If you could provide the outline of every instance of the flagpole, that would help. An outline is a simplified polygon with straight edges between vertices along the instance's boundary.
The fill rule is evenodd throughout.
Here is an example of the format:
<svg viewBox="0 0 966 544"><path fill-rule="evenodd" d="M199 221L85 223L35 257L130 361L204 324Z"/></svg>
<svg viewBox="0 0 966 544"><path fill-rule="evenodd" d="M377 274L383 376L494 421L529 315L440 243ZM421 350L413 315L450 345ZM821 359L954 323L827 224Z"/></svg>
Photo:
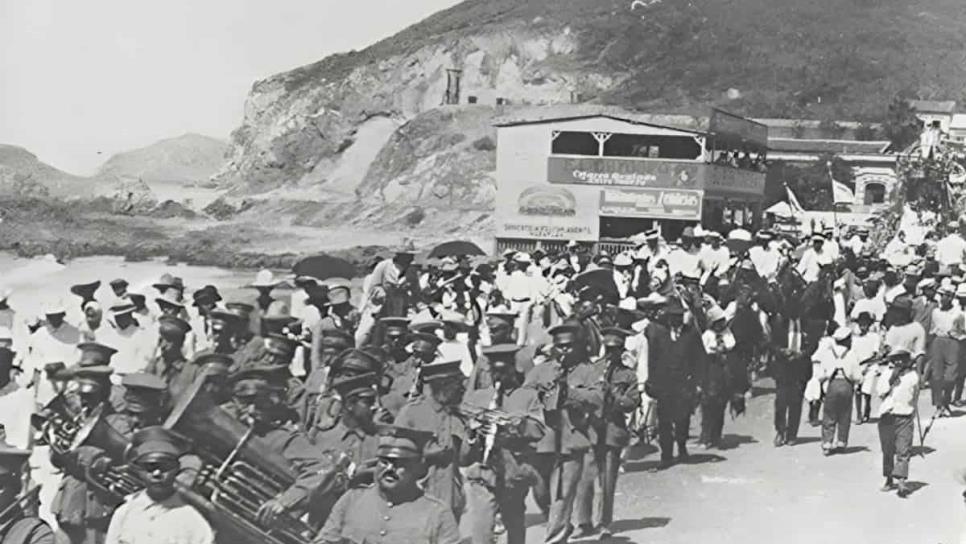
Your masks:
<svg viewBox="0 0 966 544"><path fill-rule="evenodd" d="M835 181L832 172L831 165L831 161L827 161L826 163L828 175L830 180L830 185L832 190L833 202L833 220L835 228L836 234L838 230L837 209L837 204L835 196Z"/></svg>

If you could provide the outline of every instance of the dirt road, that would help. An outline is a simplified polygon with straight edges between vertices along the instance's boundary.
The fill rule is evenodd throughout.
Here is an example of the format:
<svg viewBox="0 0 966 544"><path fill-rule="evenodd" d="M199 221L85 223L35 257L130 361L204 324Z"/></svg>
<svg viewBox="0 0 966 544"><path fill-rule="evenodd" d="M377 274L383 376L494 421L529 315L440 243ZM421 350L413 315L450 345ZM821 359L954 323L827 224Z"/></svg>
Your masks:
<svg viewBox="0 0 966 544"><path fill-rule="evenodd" d="M672 544L842 543L911 544L958 543L966 522L959 471L966 469L966 417L937 420L926 440L925 457L913 457L909 476L916 490L907 500L878 491L882 483L878 437L875 424L853 425L848 452L826 458L820 452L820 429L804 424L798 446L777 448L772 445L772 395L766 381L761 383L761 394L750 402L748 415L726 423L724 449L707 451L691 446L692 462L658 473L648 471L657 465L657 450L642 446L633 451L618 484L613 542ZM530 513L527 542L541 542L545 531L539 515ZM932 413L926 393L919 402L926 426ZM692 438L699 432L699 416L692 419ZM531 503L527 512L539 512ZM597 541L596 537L577 542Z"/></svg>

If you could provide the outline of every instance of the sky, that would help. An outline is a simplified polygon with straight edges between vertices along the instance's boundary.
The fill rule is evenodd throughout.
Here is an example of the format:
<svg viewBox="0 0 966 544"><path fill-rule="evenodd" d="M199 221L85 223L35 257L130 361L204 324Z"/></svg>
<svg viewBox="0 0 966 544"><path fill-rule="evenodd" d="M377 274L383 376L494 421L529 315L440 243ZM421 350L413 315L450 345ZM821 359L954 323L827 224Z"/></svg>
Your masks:
<svg viewBox="0 0 966 544"><path fill-rule="evenodd" d="M458 0L108 0L0 0L0 143L23 146L51 165L75 174L90 175L113 153L148 145L161 139L192 132L228 139L230 132L241 124L245 98L255 80L319 60L332 53L360 49L454 3Z"/></svg>

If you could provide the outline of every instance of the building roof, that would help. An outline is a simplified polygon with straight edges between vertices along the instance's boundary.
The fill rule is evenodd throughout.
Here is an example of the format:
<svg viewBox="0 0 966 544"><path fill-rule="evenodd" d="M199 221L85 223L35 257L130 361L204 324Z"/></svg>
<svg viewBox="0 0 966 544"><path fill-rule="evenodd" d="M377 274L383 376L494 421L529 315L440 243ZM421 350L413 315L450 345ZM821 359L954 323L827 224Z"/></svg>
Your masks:
<svg viewBox="0 0 966 544"><path fill-rule="evenodd" d="M951 129L966 129L966 114L958 113L960 114L954 114L951 121L950 126Z"/></svg>
<svg viewBox="0 0 966 544"><path fill-rule="evenodd" d="M815 139L769 138L768 143L770 151L789 153L805 153L820 154L824 153L837 154L884 154L890 143L889 141L869 141L847 140Z"/></svg>
<svg viewBox="0 0 966 544"><path fill-rule="evenodd" d="M671 114L650 114L612 106L580 104L559 104L517 108L498 118L494 124L498 127L509 127L522 125L569 121L600 117L612 119L638 125L653 126L701 134L707 133L709 119L705 117Z"/></svg>
<svg viewBox="0 0 966 544"><path fill-rule="evenodd" d="M950 100L945 101L927 100L913 100L909 102L912 108L921 113L952 113L956 107L956 101Z"/></svg>

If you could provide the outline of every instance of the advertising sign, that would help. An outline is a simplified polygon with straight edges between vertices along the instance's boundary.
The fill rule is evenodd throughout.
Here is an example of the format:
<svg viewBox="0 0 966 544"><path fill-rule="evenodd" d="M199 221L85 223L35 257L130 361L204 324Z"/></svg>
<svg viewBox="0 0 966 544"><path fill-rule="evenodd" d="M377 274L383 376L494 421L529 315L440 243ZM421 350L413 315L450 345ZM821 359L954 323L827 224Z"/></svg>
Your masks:
<svg viewBox="0 0 966 544"><path fill-rule="evenodd" d="M656 218L700 221L702 208L703 192L698 190L656 189L605 189L601 191L599 211L601 215L606 216Z"/></svg>
<svg viewBox="0 0 966 544"><path fill-rule="evenodd" d="M597 189L590 187L570 187L554 186L544 183L516 186L507 183L498 190L496 197L496 236L502 238L593 241L599 237L599 219L597 211Z"/></svg>
<svg viewBox="0 0 966 544"><path fill-rule="evenodd" d="M707 165L705 186L709 193L734 193L763 195L766 177L765 173L740 169L728 166L716 165Z"/></svg>
<svg viewBox="0 0 966 544"><path fill-rule="evenodd" d="M686 161L606 158L596 158L548 157L548 182L555 184L569 184L607 186L682 188L697 189L700 185L704 164Z"/></svg>

